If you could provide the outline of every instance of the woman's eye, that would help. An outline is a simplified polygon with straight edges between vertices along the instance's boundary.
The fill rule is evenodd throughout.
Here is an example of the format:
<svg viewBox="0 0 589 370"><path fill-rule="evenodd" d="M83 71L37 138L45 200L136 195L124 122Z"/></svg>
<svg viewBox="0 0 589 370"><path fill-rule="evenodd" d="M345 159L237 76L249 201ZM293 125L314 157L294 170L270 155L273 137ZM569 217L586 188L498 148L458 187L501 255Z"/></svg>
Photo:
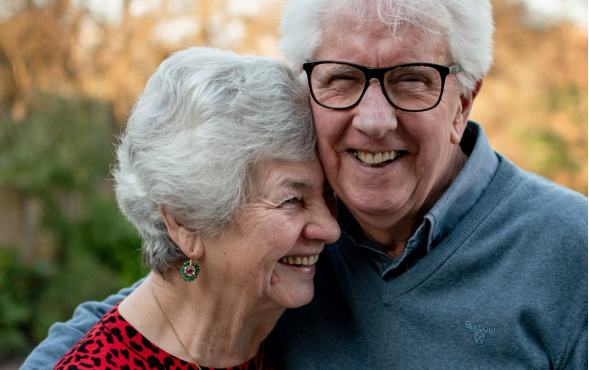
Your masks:
<svg viewBox="0 0 589 370"><path fill-rule="evenodd" d="M298 204L302 201L301 200L295 197L288 199L283 202L282 204L285 205Z"/></svg>

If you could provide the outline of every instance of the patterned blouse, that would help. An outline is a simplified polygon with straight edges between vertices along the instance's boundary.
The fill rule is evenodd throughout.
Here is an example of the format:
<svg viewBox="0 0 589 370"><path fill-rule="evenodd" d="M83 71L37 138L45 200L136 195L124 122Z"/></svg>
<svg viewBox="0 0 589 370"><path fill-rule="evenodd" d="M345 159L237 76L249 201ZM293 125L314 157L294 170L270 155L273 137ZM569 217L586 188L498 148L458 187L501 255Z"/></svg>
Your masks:
<svg viewBox="0 0 589 370"><path fill-rule="evenodd" d="M58 362L54 369L60 370L91 369L118 369L129 370L133 369L198 370L196 366L169 354L156 346L130 325L119 313L118 304L103 316L101 320ZM255 370L259 369L274 370L273 366L269 361L268 356L264 356L263 361L260 367L261 354L259 350L254 357L244 364L226 369L239 370ZM202 370L225 370L205 367L201 366Z"/></svg>

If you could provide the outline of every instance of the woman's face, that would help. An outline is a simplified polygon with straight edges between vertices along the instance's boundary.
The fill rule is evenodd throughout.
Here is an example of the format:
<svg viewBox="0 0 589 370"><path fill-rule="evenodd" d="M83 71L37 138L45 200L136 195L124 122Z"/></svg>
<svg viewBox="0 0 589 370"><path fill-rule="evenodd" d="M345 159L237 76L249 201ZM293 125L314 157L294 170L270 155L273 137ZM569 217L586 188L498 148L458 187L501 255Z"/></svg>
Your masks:
<svg viewBox="0 0 589 370"><path fill-rule="evenodd" d="M236 286L240 297L246 296L254 301L260 300L288 308L299 307L311 301L314 291L313 278L315 271L315 262L326 243L334 243L340 235L339 227L329 210L324 199L325 186L323 173L319 160L309 162L269 161L257 166L255 196L236 219L237 231L222 237L210 240L211 248L207 248L206 240L203 261L225 285L229 289Z"/></svg>

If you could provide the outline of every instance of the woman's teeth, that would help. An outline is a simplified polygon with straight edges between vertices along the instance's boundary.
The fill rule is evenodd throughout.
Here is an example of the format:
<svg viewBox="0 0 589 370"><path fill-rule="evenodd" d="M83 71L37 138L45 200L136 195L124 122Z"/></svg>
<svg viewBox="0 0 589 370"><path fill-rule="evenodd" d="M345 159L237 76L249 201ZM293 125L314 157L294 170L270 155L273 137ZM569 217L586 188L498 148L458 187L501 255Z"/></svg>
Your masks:
<svg viewBox="0 0 589 370"><path fill-rule="evenodd" d="M382 165L387 162L395 159L399 155L399 151L387 151L376 153L372 153L366 152L359 150L351 150L352 154L362 162L363 164L368 165L375 167Z"/></svg>
<svg viewBox="0 0 589 370"><path fill-rule="evenodd" d="M318 253L317 255L305 257L283 257L280 261L280 262L291 265L298 265L309 266L314 264L318 261L319 255Z"/></svg>

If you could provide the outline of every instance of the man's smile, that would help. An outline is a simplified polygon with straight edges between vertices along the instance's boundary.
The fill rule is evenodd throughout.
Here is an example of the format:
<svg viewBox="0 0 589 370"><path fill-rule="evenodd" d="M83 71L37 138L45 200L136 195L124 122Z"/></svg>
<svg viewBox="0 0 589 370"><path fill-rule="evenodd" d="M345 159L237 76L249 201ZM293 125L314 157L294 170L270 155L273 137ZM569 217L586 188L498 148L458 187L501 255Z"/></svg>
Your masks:
<svg viewBox="0 0 589 370"><path fill-rule="evenodd" d="M355 149L351 149L347 151L349 152L363 164L368 166L375 167L379 167L383 166L404 155L407 151L399 151L393 150L373 153Z"/></svg>

